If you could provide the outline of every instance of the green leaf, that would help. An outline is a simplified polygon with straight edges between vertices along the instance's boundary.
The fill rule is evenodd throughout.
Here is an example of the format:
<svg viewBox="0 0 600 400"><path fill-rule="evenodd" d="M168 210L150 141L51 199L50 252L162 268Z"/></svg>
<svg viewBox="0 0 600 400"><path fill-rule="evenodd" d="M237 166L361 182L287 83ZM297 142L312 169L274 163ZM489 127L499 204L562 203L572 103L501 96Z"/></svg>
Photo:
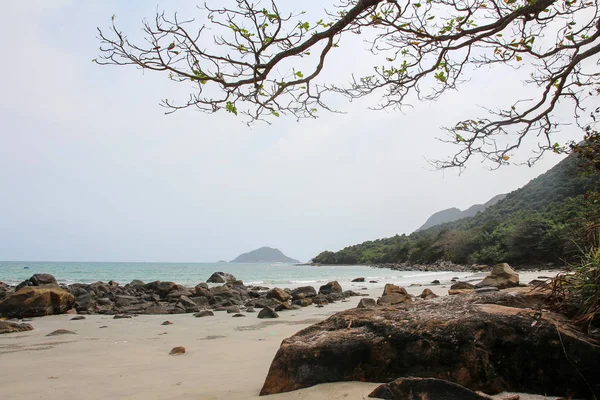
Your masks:
<svg viewBox="0 0 600 400"><path fill-rule="evenodd" d="M230 113L232 113L237 116L238 114L236 106L231 102L229 101L228 100L225 106L225 110Z"/></svg>
<svg viewBox="0 0 600 400"><path fill-rule="evenodd" d="M280 117L280 116L279 112L278 112L274 110L272 110L272 114L276 117Z"/></svg>

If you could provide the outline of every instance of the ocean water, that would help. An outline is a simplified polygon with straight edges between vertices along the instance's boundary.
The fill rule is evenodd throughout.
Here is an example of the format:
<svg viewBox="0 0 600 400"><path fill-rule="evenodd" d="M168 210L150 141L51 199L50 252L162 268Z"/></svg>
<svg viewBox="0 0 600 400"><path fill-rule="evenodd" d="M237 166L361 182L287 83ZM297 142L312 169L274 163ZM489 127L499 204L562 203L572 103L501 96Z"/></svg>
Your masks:
<svg viewBox="0 0 600 400"><path fill-rule="evenodd" d="M48 273L53 275L59 283L89 283L113 280L121 284L125 284L137 279L147 282L156 281L170 281L187 286L193 286L208 279L213 272L219 271L231 273L247 285L256 285L286 287L292 288L306 285L317 286L336 279L342 286L348 287L352 278L365 277L366 281L376 280L380 283L393 283L401 285L408 285L412 283L428 283L435 279L446 282L456 275L460 278L470 275L469 273L400 271L362 266L297 266L290 264L269 263L251 264L219 263L135 263L109 262L0 262L0 281L15 285L37 273Z"/></svg>

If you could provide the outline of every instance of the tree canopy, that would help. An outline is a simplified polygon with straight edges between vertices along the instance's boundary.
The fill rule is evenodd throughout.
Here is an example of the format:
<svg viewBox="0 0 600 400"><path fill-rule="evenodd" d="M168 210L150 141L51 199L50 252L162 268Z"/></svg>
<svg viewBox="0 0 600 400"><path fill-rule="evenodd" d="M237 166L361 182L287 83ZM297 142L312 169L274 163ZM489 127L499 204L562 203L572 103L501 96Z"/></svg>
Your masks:
<svg viewBox="0 0 600 400"><path fill-rule="evenodd" d="M109 29L99 29L100 55L93 61L103 65L129 65L166 74L172 80L191 84L189 98L179 101L164 99L161 104L170 112L191 107L210 113L222 111L245 116L248 123L267 121L286 115L302 118L316 118L320 110L331 110L325 95L338 94L352 99L375 95L379 100L376 109L399 109L415 96L417 101L435 99L467 80L475 68L500 65L531 69L530 78L525 82L533 92L533 98L523 98L516 92L513 102L498 110L487 109L483 115L475 115L446 128L449 141L458 146L455 156L437 163L438 167L462 167L474 155L481 155L495 166L505 164L527 136L538 136L538 149L527 162L533 163L547 150L564 151L565 147L553 140L553 135L565 122L585 128L596 122L589 118L590 107L595 108L600 91L600 21L598 0L341 0L316 21L309 21L304 12L280 11L283 1L255 2L236 0L231 8L205 6L206 21L196 21L158 12L152 22L144 22L145 41L133 42L117 27L114 16ZM378 62L369 75L354 76L349 65L348 85L340 86L318 80L326 62L333 57L343 35L348 33L363 34ZM569 106L572 117L566 121L558 116L560 108Z"/></svg>

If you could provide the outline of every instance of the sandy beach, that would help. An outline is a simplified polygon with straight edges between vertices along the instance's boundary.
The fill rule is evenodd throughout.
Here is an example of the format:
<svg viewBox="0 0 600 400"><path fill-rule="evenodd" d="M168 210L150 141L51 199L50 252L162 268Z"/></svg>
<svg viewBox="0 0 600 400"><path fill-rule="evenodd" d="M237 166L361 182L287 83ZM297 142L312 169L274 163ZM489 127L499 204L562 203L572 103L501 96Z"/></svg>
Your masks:
<svg viewBox="0 0 600 400"><path fill-rule="evenodd" d="M0 335L0 361L4 368L0 378L1 397L6 400L83 398L88 399L248 399L257 398L272 360L283 339L312 324L320 321L339 311L355 307L360 298L355 297L320 308L311 306L296 310L281 312L279 319L258 319L256 313L245 313L246 317L236 318L224 312L216 312L214 317L195 318L192 314L164 315L143 315L128 319L113 319L112 315L89 315L83 320L72 321L73 314L36 318L29 322L35 327L34 331ZM274 399L363 399L376 387L376 383L344 382L323 385L268 397ZM375 284L357 283L348 288L377 299L381 294L385 281ZM420 294L426 286L438 294L446 294L449 284L406 287L410 294ZM554 274L542 271L521 273L521 282L526 282L539 276ZM185 346L186 353L179 356L169 356L170 349L177 346ZM50 337L46 335L57 329L67 329L77 333ZM160 325L168 319L173 325Z"/></svg>

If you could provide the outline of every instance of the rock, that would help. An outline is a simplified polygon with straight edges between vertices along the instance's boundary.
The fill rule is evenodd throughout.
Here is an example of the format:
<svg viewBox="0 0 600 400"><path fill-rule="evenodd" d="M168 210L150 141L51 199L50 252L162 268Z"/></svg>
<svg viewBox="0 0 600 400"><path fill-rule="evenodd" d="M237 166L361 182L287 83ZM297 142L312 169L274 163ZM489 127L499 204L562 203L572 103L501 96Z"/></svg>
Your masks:
<svg viewBox="0 0 600 400"><path fill-rule="evenodd" d="M11 322L12 321L1 321L0 319L0 334L12 333L16 332L29 331L34 329L32 325L31 324Z"/></svg>
<svg viewBox="0 0 600 400"><path fill-rule="evenodd" d="M448 292L449 295L466 295L473 294L475 290L471 289L449 289Z"/></svg>
<svg viewBox="0 0 600 400"><path fill-rule="evenodd" d="M292 304L295 305L302 307L306 307L312 304L312 299L310 298L306 298L302 299L298 299L293 301Z"/></svg>
<svg viewBox="0 0 600 400"><path fill-rule="evenodd" d="M491 274L484 278L480 283L476 284L476 287L480 287L491 286L496 287L502 289L519 286L519 276L506 262L501 264L497 264L493 266Z"/></svg>
<svg viewBox="0 0 600 400"><path fill-rule="evenodd" d="M212 311L208 310L204 310L193 314L195 318L196 316L197 318L201 317L214 316L214 314Z"/></svg>
<svg viewBox="0 0 600 400"><path fill-rule="evenodd" d="M356 278L351 281L352 282L365 282L365 278L363 277L358 277L360 278Z"/></svg>
<svg viewBox="0 0 600 400"><path fill-rule="evenodd" d="M132 318L132 315L118 314L116 315L114 315L113 319L128 319Z"/></svg>
<svg viewBox="0 0 600 400"><path fill-rule="evenodd" d="M186 351L185 347L181 346L177 346L179 347L175 347L170 351L169 355L177 356L180 355L184 354Z"/></svg>
<svg viewBox="0 0 600 400"><path fill-rule="evenodd" d="M179 299L178 304L179 304L184 308L186 312L197 312L199 309L198 304L186 296L181 296Z"/></svg>
<svg viewBox="0 0 600 400"><path fill-rule="evenodd" d="M433 400L437 399L444 400L480 400L489 399L455 383L439 379L431 378L423 378L408 377L404 378L400 378L386 384L380 385L368 396L381 399L398 400L418 400L429 399Z"/></svg>
<svg viewBox="0 0 600 400"><path fill-rule="evenodd" d="M292 296L281 289L279 288L273 288L266 294L266 298L273 298L283 303L286 302L291 299Z"/></svg>
<svg viewBox="0 0 600 400"><path fill-rule="evenodd" d="M284 340L273 361L261 392L265 395L296 390L322 383L344 381L389 382L400 377L414 376L443 379L459 384L471 390L494 394L503 391L533 393L550 393L578 398L589 398L591 392L600 393L600 376L598 372L600 356L600 346L561 322L560 318L547 313L541 315L535 310L487 304L481 302L529 303L525 294L501 292L483 296L442 296L435 302L415 302L396 308L385 307L346 310L307 328ZM576 369L568 360L577 364Z"/></svg>
<svg viewBox="0 0 600 400"><path fill-rule="evenodd" d="M207 284L205 283L199 283L195 288L195 295L199 297L211 297L212 295Z"/></svg>
<svg viewBox="0 0 600 400"><path fill-rule="evenodd" d="M475 289L475 293L483 293L494 292L498 292L499 290L498 288L490 286L486 287L484 287Z"/></svg>
<svg viewBox="0 0 600 400"><path fill-rule="evenodd" d="M47 336L56 336L68 334L76 334L76 332L64 329L58 329L46 335Z"/></svg>
<svg viewBox="0 0 600 400"><path fill-rule="evenodd" d="M451 291L452 290L458 290L469 289L474 290L475 288L475 286L469 283L465 282L457 282L450 286Z"/></svg>
<svg viewBox="0 0 600 400"><path fill-rule="evenodd" d="M377 300L377 305L393 305L413 302L410 296L405 289L392 284L386 284L381 298Z"/></svg>
<svg viewBox="0 0 600 400"><path fill-rule="evenodd" d="M435 280L430 283L434 285L439 285L440 283L440 281L439 280Z"/></svg>
<svg viewBox="0 0 600 400"><path fill-rule="evenodd" d="M255 311L256 310L252 307L246 307L245 311L247 312L245 313L254 313Z"/></svg>
<svg viewBox="0 0 600 400"><path fill-rule="evenodd" d="M223 283L232 282L238 280L233 275L229 273L219 272L214 272L209 278L206 282L209 283Z"/></svg>
<svg viewBox="0 0 600 400"><path fill-rule="evenodd" d="M129 285L133 287L140 287L145 285L145 283L144 282L140 280L135 279L131 281Z"/></svg>
<svg viewBox="0 0 600 400"><path fill-rule="evenodd" d="M68 292L55 285L44 285L42 286L28 286L22 288L0 302L0 315L9 318L22 318L61 314L65 313L75 305L75 297Z"/></svg>
<svg viewBox="0 0 600 400"><path fill-rule="evenodd" d="M228 314L236 314L241 312L239 307L235 306L229 306L231 307L227 307L226 310Z"/></svg>
<svg viewBox="0 0 600 400"><path fill-rule="evenodd" d="M178 285L173 282L167 282L156 281L145 284L143 287L145 290L157 293L161 298L166 298L169 293L170 292L178 290Z"/></svg>
<svg viewBox="0 0 600 400"><path fill-rule="evenodd" d="M331 282L330 282L325 285L321 286L319 290L319 294L323 294L326 295L334 293L340 294L343 292L342 288L337 281L333 281Z"/></svg>
<svg viewBox="0 0 600 400"><path fill-rule="evenodd" d="M257 317L262 319L265 318L278 318L279 316L274 310L269 307L265 307L259 312Z"/></svg>
<svg viewBox="0 0 600 400"><path fill-rule="evenodd" d="M424 299L431 299L439 297L438 295L437 295L428 288L425 288L419 297L423 298Z"/></svg>
<svg viewBox="0 0 600 400"><path fill-rule="evenodd" d="M534 279L527 284L530 286L539 286L544 285L548 282L546 280Z"/></svg>
<svg viewBox="0 0 600 400"><path fill-rule="evenodd" d="M317 296L313 298L312 299L313 304L317 305L318 306L323 306L328 304L330 302L324 296L320 295Z"/></svg>
<svg viewBox="0 0 600 400"><path fill-rule="evenodd" d="M357 308L367 308L376 307L377 305L376 301L374 299L370 298L362 298L359 302L357 306Z"/></svg>
<svg viewBox="0 0 600 400"><path fill-rule="evenodd" d="M235 314L231 317L247 317L243 314L239 313Z"/></svg>
<svg viewBox="0 0 600 400"><path fill-rule="evenodd" d="M314 297L318 294L317 293L314 287L310 286L306 286L302 287L299 287L291 291L292 300L296 300L301 299Z"/></svg>
<svg viewBox="0 0 600 400"><path fill-rule="evenodd" d="M378 283L378 281L372 280L370 280L369 283Z"/></svg>
<svg viewBox="0 0 600 400"><path fill-rule="evenodd" d="M279 311L286 311L291 309L291 306L286 302L287 303L282 303L278 305L274 308L274 311L278 312Z"/></svg>
<svg viewBox="0 0 600 400"><path fill-rule="evenodd" d="M81 320L85 320L86 318L86 317L82 315L79 315L70 319L72 321Z"/></svg>
<svg viewBox="0 0 600 400"><path fill-rule="evenodd" d="M50 285L54 285L58 286L58 283L54 277L50 274L35 274L30 278L22 282L15 288L15 292L20 290L22 288L28 286L37 286Z"/></svg>
<svg viewBox="0 0 600 400"><path fill-rule="evenodd" d="M170 325L174 324L172 322L167 320L168 321L164 321L161 325Z"/></svg>

